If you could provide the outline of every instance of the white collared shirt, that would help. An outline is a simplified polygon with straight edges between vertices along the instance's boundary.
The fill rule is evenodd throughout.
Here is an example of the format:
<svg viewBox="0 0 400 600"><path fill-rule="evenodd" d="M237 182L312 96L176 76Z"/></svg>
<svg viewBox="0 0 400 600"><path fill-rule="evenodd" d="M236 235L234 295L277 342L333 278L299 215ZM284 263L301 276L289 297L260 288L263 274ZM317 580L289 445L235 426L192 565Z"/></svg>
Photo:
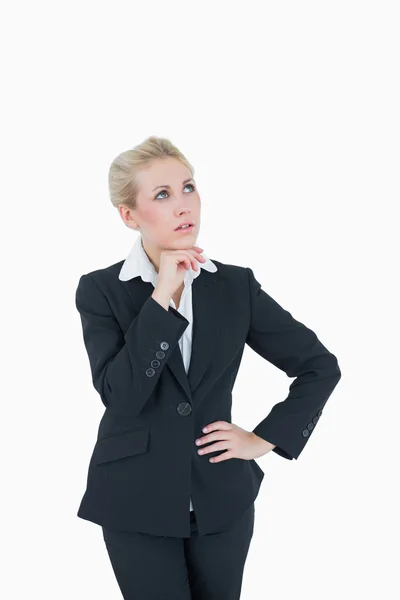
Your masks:
<svg viewBox="0 0 400 600"><path fill-rule="evenodd" d="M189 323L180 339L178 340L186 373L188 373L190 362L192 342L193 317L192 302L192 289L191 285L194 279L201 274L201 268L211 272L217 271L216 265L202 251L201 255L206 259L205 263L197 262L200 268L197 272L191 268L184 273L184 285L178 309L173 299L170 300L170 305L187 319ZM137 239L123 264L119 274L119 280L126 281L137 276L141 277L143 281L152 283L155 288L158 278L158 274L143 248L141 234ZM190 498L190 511L193 511L193 506Z"/></svg>

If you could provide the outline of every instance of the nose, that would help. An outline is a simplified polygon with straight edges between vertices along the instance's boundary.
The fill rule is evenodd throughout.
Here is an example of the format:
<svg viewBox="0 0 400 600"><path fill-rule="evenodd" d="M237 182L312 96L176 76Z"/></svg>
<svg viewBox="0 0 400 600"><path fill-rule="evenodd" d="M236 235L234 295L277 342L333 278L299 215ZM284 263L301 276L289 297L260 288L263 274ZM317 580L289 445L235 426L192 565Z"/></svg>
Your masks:
<svg viewBox="0 0 400 600"><path fill-rule="evenodd" d="M191 212L189 208L182 208L178 210L177 215L180 216L183 214L185 214L190 215L190 211Z"/></svg>

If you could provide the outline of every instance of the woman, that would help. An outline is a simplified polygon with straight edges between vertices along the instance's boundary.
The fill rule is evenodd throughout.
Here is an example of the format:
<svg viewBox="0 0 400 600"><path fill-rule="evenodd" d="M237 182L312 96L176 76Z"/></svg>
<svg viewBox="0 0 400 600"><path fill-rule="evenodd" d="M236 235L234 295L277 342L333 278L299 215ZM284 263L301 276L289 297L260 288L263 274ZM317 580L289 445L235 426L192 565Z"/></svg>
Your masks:
<svg viewBox="0 0 400 600"><path fill-rule="evenodd" d="M77 515L100 525L117 582L125 599L156 600L235 600L240 598L244 565L253 533L255 511L254 505L264 473L254 460L272 450L286 459L297 459L311 436L326 403L341 375L336 357L321 343L314 332L298 321L262 289L251 268L210 260L196 243L200 227L200 199L190 163L169 140L152 136L136 147L119 155L112 163L109 176L111 200L126 225L140 234L126 260L81 276L76 292L76 305L79 312L94 385L105 408L88 471L87 487ZM246 344L290 377L296 377L285 400L274 405L269 414L250 432L231 422L232 390Z"/></svg>

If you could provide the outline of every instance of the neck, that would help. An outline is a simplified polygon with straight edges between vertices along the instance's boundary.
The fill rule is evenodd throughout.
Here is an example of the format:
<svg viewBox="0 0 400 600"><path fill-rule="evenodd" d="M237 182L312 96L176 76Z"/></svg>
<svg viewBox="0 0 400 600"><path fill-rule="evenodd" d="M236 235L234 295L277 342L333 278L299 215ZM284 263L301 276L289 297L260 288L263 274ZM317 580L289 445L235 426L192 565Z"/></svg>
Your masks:
<svg viewBox="0 0 400 600"><path fill-rule="evenodd" d="M160 260L161 249L152 245L142 239L141 240L142 246L151 263L152 263L157 273L159 272L159 268Z"/></svg>

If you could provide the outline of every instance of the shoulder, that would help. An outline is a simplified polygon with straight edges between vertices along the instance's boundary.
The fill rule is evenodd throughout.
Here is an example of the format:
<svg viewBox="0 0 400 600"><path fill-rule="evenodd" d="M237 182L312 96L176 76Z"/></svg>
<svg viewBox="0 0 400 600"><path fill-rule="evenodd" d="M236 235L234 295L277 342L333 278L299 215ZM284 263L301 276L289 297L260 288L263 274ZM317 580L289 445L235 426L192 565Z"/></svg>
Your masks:
<svg viewBox="0 0 400 600"><path fill-rule="evenodd" d="M221 276L227 279L233 280L237 280L243 282L244 279L248 283L250 278L253 276L253 271L248 267L240 265L229 263L225 263L212 258L210 260L215 264Z"/></svg>
<svg viewBox="0 0 400 600"><path fill-rule="evenodd" d="M95 294L97 295L101 292L106 296L109 294L110 290L116 289L116 283L120 282L118 275L125 260L122 260L105 267L92 270L81 274L78 278L76 292L77 297L82 296Z"/></svg>
<svg viewBox="0 0 400 600"><path fill-rule="evenodd" d="M251 270L244 266L230 263L225 263L216 259L210 258L217 268L216 276L224 280L225 284L231 287L232 293L236 293L239 291L242 293L249 289L250 274Z"/></svg>
<svg viewBox="0 0 400 600"><path fill-rule="evenodd" d="M118 279L118 276L124 262L124 260L122 260L102 268L95 269L82 274L80 278L88 279L93 279L96 283L100 284L104 281Z"/></svg>
<svg viewBox="0 0 400 600"><path fill-rule="evenodd" d="M214 263L218 270L221 276L229 278L248 277L246 270L246 267L239 265L228 263L224 263L216 259L210 258L210 260Z"/></svg>

